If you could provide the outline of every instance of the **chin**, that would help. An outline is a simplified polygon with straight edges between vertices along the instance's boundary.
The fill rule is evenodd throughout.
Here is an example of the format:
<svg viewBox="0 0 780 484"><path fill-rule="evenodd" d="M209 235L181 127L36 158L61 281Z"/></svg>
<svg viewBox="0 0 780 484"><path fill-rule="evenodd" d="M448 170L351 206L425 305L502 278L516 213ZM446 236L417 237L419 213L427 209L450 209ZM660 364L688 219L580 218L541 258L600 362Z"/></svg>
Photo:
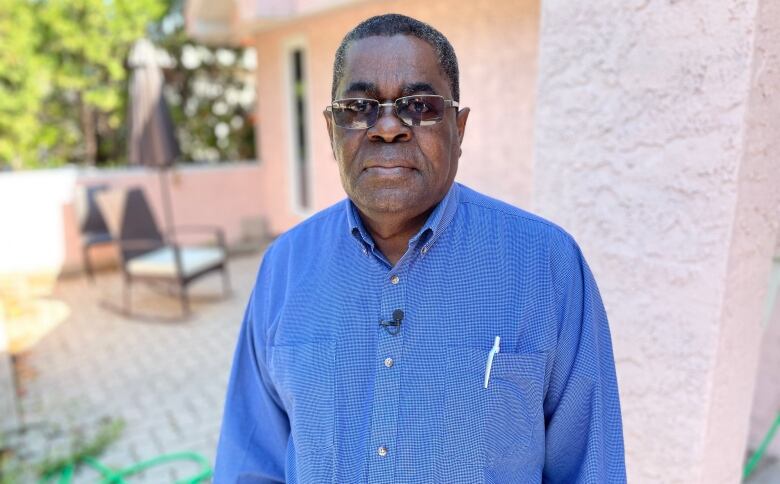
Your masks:
<svg viewBox="0 0 780 484"><path fill-rule="evenodd" d="M404 187L398 188L387 188L374 190L368 193L359 191L350 197L357 206L363 211L378 213L395 213L414 212L419 211L424 204L424 197L410 193L408 188Z"/></svg>

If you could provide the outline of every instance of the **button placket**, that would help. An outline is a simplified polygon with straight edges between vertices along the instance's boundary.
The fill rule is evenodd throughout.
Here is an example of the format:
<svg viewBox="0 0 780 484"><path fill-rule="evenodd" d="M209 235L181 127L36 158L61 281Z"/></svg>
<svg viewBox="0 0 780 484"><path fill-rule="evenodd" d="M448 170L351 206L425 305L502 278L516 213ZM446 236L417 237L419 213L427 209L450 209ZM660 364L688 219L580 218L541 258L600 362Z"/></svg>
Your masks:
<svg viewBox="0 0 780 484"><path fill-rule="evenodd" d="M385 278L381 287L380 324L376 327L378 332L376 354L378 363L374 380L374 401L371 420L371 438L373 454L368 463L368 482L393 482L395 474L396 458L390 451L396 444L398 415L399 411L400 373L396 367L399 358L403 353L403 334L408 323L406 315L405 284L401 284L406 275L406 265L402 260ZM393 325L388 332L388 326L382 326L381 322L398 322L397 326Z"/></svg>

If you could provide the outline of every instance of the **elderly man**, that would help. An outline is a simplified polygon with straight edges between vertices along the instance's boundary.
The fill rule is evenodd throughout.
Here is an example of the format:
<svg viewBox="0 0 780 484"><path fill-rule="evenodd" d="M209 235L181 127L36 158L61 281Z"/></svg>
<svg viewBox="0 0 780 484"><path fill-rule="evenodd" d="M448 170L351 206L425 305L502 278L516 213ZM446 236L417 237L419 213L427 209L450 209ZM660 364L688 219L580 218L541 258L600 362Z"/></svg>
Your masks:
<svg viewBox="0 0 780 484"><path fill-rule="evenodd" d="M368 19L347 34L336 54L331 103L324 114L347 200L319 213L279 237L265 254L240 334L227 396L214 482L363 483L508 483L553 482L611 483L625 481L620 408L608 324L593 277L572 237L552 223L454 183L469 111L459 107L458 64L447 38L428 25L397 14Z"/></svg>

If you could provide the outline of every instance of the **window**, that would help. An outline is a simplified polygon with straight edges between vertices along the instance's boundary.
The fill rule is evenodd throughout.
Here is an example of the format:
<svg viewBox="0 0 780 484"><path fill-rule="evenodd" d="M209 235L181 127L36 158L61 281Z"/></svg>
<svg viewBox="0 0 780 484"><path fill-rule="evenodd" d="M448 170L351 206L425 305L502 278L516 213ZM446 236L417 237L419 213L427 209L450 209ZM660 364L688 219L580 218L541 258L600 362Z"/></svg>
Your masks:
<svg viewBox="0 0 780 484"><path fill-rule="evenodd" d="M294 205L298 210L308 211L310 207L309 150L309 136L307 118L307 88L305 66L305 56L304 49L300 46L292 48L289 52L291 92L292 100L291 106L292 124L291 128L292 142L292 177Z"/></svg>

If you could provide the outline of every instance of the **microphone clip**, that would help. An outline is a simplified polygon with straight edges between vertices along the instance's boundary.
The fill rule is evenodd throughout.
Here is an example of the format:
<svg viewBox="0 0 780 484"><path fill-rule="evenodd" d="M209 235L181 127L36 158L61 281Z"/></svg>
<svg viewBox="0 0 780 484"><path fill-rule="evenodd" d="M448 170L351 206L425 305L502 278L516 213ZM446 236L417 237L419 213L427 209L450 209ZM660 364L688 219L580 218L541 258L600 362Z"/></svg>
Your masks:
<svg viewBox="0 0 780 484"><path fill-rule="evenodd" d="M401 323L404 317L404 313L401 309L397 309L392 313L393 320L391 321L380 320L379 325L383 327L390 335L395 336L400 332Z"/></svg>

